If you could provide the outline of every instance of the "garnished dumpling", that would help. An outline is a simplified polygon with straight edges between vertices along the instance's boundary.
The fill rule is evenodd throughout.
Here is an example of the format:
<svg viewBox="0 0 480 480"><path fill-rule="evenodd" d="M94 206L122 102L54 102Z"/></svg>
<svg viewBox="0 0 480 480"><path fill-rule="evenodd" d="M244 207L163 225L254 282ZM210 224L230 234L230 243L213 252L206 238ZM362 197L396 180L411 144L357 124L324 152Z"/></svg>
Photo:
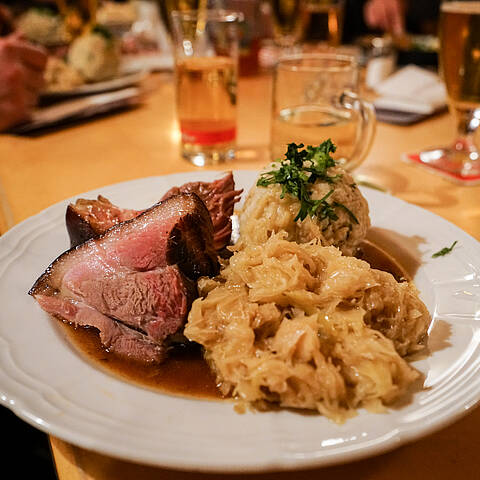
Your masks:
<svg viewBox="0 0 480 480"><path fill-rule="evenodd" d="M272 232L286 231L289 240L301 243L316 239L324 246L336 245L345 255L353 255L362 239L363 240L370 225L368 204L355 183L351 175L335 164L330 154L334 152L336 148L329 139L318 147L308 147L302 150L300 145L290 144L285 160L275 163L271 171L262 173L257 183L249 192L239 217L240 225L240 245L257 244L265 243Z"/></svg>
<svg viewBox="0 0 480 480"><path fill-rule="evenodd" d="M120 51L118 43L110 32L105 27L97 26L90 31L75 39L70 48L68 54L68 61L69 65L77 70L86 79L92 82L106 80L116 76L119 70L120 62Z"/></svg>
<svg viewBox="0 0 480 480"><path fill-rule="evenodd" d="M337 248L320 246L317 241L300 244L288 241L285 233L272 235L263 245L248 245L234 253L217 278L200 280L200 298L194 301L184 333L188 338L203 345L207 362L215 373L222 392L249 404L261 407L273 402L285 407L313 409L339 422L354 414L356 408L365 407L377 411L401 396L420 375L401 357L422 348L430 317L414 286L408 282L397 283L390 274L372 269L365 261L342 255Z"/></svg>

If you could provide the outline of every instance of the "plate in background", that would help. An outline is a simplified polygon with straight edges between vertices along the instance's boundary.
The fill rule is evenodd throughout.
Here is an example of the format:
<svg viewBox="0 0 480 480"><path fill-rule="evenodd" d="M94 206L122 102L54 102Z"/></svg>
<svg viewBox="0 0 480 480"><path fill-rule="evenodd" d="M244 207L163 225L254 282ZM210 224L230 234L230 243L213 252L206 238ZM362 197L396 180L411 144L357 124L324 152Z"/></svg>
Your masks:
<svg viewBox="0 0 480 480"><path fill-rule="evenodd" d="M69 90L53 91L44 92L41 96L41 100L59 100L69 97L86 95L90 95L107 92L137 85L147 76L149 72L145 70L125 73L115 78L101 82L87 83Z"/></svg>

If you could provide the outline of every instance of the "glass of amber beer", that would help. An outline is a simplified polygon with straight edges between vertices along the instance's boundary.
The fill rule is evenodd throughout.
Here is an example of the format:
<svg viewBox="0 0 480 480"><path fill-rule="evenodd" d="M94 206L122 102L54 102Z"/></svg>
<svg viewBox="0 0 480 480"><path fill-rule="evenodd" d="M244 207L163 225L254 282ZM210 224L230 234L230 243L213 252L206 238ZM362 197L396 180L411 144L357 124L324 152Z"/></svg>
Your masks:
<svg viewBox="0 0 480 480"><path fill-rule="evenodd" d="M238 24L243 19L242 14L238 12L214 9L179 11L172 12L172 21L175 56L176 102L182 145L182 156L197 166L219 164L234 157L236 134L236 109L239 41Z"/></svg>
<svg viewBox="0 0 480 480"><path fill-rule="evenodd" d="M435 169L462 184L469 184L480 183L480 153L478 147L478 127L480 123L480 1L443 1L441 5L440 22L440 66L448 93L450 110L455 115L457 128L456 135L451 145L432 149L419 153L417 161Z"/></svg>
<svg viewBox="0 0 480 480"><path fill-rule="evenodd" d="M324 42L332 46L340 46L343 32L345 0L304 0L307 17L304 40L313 43Z"/></svg>

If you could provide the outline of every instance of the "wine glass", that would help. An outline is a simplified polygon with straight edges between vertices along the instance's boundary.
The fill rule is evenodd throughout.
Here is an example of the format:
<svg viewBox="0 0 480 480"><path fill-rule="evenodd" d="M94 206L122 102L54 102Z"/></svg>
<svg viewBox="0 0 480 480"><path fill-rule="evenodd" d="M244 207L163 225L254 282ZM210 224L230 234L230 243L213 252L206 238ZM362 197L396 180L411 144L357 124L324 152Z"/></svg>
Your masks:
<svg viewBox="0 0 480 480"><path fill-rule="evenodd" d="M270 7L272 23L273 37L273 43L285 53L293 53L303 37L306 23L306 13L304 0L270 0Z"/></svg>
<svg viewBox="0 0 480 480"><path fill-rule="evenodd" d="M450 145L430 149L416 154L408 155L409 159L431 168L449 178L462 184L469 184L480 183L480 153L475 139L480 119L480 1L454 1L444 0L441 5L440 22L440 67L446 86L448 94L450 111L454 114L456 121L456 136Z"/></svg>

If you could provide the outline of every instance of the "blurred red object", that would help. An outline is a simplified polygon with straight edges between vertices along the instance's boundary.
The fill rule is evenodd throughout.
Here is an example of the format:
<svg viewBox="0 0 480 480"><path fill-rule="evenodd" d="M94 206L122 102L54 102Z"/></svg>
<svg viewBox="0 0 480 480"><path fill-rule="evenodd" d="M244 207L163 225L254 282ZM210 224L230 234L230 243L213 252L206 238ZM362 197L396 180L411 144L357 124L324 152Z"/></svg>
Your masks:
<svg viewBox="0 0 480 480"><path fill-rule="evenodd" d="M46 66L47 58L45 50L22 39L20 35L14 33L0 40L0 131L4 130L29 118L37 101L39 93L43 86L43 72Z"/></svg>
<svg viewBox="0 0 480 480"><path fill-rule="evenodd" d="M13 32L14 30L13 18L8 8L4 5L0 4L0 36L5 36Z"/></svg>

